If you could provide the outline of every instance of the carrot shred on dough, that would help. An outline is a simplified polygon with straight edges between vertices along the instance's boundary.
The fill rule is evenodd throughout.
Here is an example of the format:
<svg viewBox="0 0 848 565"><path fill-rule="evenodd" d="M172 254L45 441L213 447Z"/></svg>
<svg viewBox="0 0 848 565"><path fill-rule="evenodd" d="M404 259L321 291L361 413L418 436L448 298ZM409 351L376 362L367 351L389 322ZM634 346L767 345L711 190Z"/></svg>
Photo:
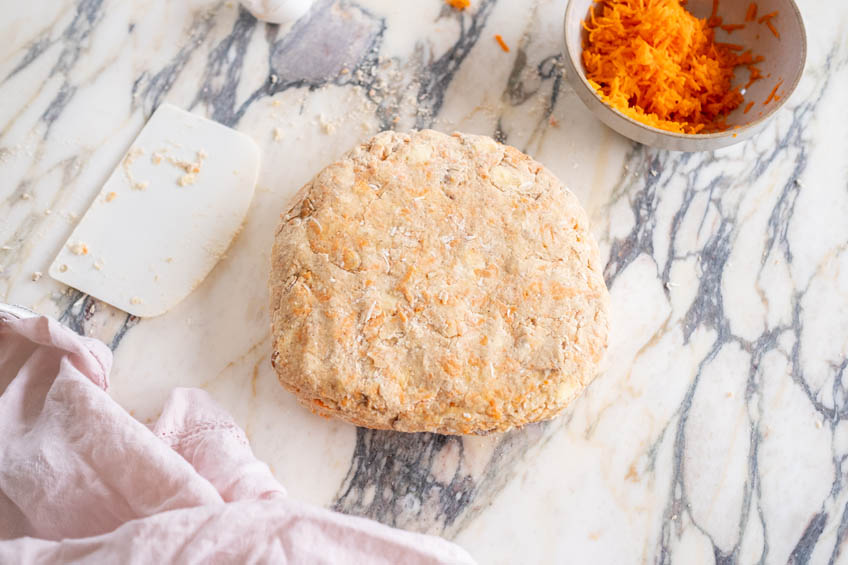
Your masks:
<svg viewBox="0 0 848 565"><path fill-rule="evenodd" d="M713 28L721 23L716 15L717 1L709 20L699 19L686 11L681 0L596 0L584 24L588 37L582 55L588 81L599 93L604 101L622 113L647 125L673 132L693 134L725 130L724 116L744 102L739 87L731 87L734 68L740 65L748 65L756 60L750 52L738 45L715 43Z"/></svg>

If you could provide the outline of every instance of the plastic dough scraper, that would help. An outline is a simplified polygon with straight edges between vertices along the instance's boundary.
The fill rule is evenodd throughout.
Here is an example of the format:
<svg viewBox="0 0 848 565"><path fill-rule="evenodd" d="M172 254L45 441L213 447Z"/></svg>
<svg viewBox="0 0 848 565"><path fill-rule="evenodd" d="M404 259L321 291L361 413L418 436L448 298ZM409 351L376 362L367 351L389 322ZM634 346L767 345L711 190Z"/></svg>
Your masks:
<svg viewBox="0 0 848 565"><path fill-rule="evenodd" d="M224 253L241 227L253 195L259 167L259 149L250 138L232 129L164 103L156 110L105 184L49 268L51 277L131 314L145 318L162 314L184 298L203 281Z"/></svg>

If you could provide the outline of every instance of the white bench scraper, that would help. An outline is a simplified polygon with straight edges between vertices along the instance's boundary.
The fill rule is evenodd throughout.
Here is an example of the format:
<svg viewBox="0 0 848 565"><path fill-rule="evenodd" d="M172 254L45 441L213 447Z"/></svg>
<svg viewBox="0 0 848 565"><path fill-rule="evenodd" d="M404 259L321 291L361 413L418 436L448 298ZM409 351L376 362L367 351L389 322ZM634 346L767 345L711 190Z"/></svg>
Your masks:
<svg viewBox="0 0 848 565"><path fill-rule="evenodd" d="M50 266L49 275L55 279L136 316L152 317L163 313L178 303L203 281L224 253L241 227L253 195L259 167L259 149L250 138L231 129L165 103L157 109L106 183Z"/></svg>

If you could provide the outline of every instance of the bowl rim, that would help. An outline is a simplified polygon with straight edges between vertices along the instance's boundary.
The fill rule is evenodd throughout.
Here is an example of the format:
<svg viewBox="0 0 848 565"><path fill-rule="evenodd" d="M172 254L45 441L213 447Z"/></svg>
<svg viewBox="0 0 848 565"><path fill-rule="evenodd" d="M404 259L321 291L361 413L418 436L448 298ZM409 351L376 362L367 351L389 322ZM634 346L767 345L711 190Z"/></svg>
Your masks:
<svg viewBox="0 0 848 565"><path fill-rule="evenodd" d="M757 119L742 126L734 127L723 131L703 134L691 134L668 131L645 124L621 112L604 101L595 89L588 81L585 75L582 58L571 51L568 40L569 36L569 28L568 23L576 5L575 0L568 0L563 22L563 40L565 52L581 83L604 107L631 124L650 132L678 139L693 140L700 140L721 139L748 130L755 128L771 118L787 101L794 92L804 73L806 67L807 51L807 37L805 24L795 0L786 0L793 10L793 14L800 25L801 35L800 39L801 65L787 93L765 113ZM604 0L591 0L591 6ZM583 15L580 19L582 30Z"/></svg>

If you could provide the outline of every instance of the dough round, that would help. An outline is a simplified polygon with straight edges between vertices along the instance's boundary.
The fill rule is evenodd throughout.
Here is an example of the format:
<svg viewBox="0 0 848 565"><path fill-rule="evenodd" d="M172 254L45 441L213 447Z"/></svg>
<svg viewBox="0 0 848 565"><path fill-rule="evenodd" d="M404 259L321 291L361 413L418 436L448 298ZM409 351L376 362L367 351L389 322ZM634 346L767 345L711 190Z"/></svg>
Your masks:
<svg viewBox="0 0 848 565"><path fill-rule="evenodd" d="M407 134L385 131L353 149L303 187L276 230L270 280L273 362L281 383L314 411L371 428L463 434L505 430L555 416L592 381L607 344L609 296L602 276L597 245L588 230L588 218L576 199L546 168L516 149L482 136L424 131Z"/></svg>

